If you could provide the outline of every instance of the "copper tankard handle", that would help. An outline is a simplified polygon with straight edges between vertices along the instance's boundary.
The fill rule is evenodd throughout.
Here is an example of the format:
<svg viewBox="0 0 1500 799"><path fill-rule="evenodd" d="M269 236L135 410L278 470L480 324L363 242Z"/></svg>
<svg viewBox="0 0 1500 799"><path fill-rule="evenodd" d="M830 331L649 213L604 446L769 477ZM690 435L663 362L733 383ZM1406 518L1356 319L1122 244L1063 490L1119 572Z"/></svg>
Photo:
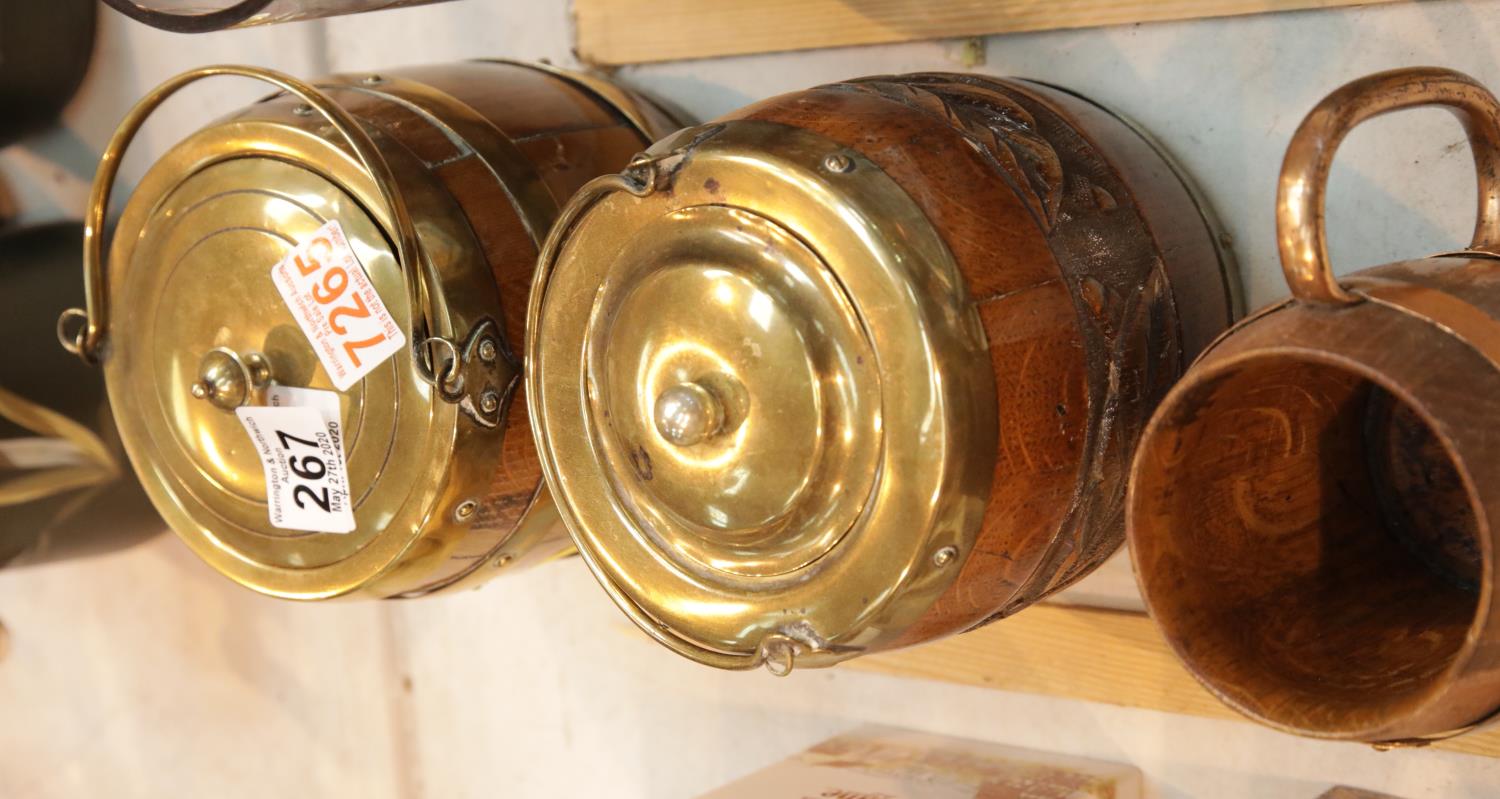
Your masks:
<svg viewBox="0 0 1500 799"><path fill-rule="evenodd" d="M85 218L83 253L86 309L68 309L58 321L58 338L63 347L92 365L98 363L108 326L107 282L103 266L103 233L110 197L124 153L148 117L174 93L202 79L220 76L239 76L265 82L301 100L306 106L320 114L347 142L364 171L372 177L391 217L395 232L396 257L405 282L412 315L410 344L417 373L427 382L445 389L458 377L458 357L447 359L440 373L434 364L432 350L437 345L456 355L457 351L447 316L439 312L432 301L436 292L434 270L425 254L393 174L373 140L353 116L315 86L274 70L238 65L216 65L181 73L156 87L130 110L104 149L93 184ZM74 333L67 332L76 318L84 322Z"/></svg>
<svg viewBox="0 0 1500 799"><path fill-rule="evenodd" d="M1467 75L1443 68L1417 67L1381 72L1350 82L1323 99L1305 118L1291 139L1280 176L1277 203L1278 243L1283 270L1293 296L1302 301L1334 306L1353 304L1360 300L1337 283L1328 262L1324 211L1327 180L1337 146L1354 127L1371 118L1397 110L1423 106L1442 106L1453 112L1463 124L1473 154L1478 181L1478 214L1470 250L1500 252L1500 125L1500 104L1492 93Z"/></svg>

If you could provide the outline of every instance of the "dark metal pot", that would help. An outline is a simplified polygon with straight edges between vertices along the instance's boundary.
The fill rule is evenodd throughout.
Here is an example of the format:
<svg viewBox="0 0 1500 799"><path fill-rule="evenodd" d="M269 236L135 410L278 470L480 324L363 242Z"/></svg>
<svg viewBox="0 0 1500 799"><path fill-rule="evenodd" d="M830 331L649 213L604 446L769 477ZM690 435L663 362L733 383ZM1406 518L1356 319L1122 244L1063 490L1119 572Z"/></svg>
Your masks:
<svg viewBox="0 0 1500 799"><path fill-rule="evenodd" d="M11 353L0 359L0 568L38 563L123 548L139 542L165 529L124 460L98 373L56 347L48 346L57 313L83 290L78 264L83 236L82 225L70 222L25 228L0 235L0 296L5 297L5 312L0 314L0 339L12 344Z"/></svg>
<svg viewBox="0 0 1500 799"><path fill-rule="evenodd" d="M133 19L158 28L180 33L199 33L264 24L302 20L385 9L427 4L446 0L141 0L105 0L112 8Z"/></svg>
<svg viewBox="0 0 1500 799"><path fill-rule="evenodd" d="M93 0L0 0L0 148L51 124L79 87L91 59L95 33L97 6Z"/></svg>

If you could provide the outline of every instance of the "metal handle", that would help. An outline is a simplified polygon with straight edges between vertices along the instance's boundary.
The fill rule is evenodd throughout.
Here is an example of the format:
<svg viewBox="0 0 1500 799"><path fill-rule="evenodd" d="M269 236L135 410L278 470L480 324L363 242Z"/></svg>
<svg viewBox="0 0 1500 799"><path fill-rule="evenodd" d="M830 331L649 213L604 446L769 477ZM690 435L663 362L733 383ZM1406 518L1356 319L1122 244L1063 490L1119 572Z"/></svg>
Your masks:
<svg viewBox="0 0 1500 799"><path fill-rule="evenodd" d="M1380 72L1349 83L1322 100L1306 117L1292 137L1282 168L1277 199L1278 244L1284 273L1294 298L1309 302L1335 306L1357 303L1359 299L1338 284L1328 263L1324 212L1327 180L1336 149L1346 135L1361 122L1392 111L1423 106L1442 106L1453 112L1463 124L1473 153L1478 181L1478 215L1470 249L1495 253L1500 244L1500 106L1493 94L1467 75L1443 68L1421 67Z"/></svg>
<svg viewBox="0 0 1500 799"><path fill-rule="evenodd" d="M46 438L66 442L81 455L84 463L59 466L26 473L0 481L0 508L18 505L109 482L117 478L121 471L119 463L109 448L96 432L62 414L0 387L0 418Z"/></svg>
<svg viewBox="0 0 1500 799"><path fill-rule="evenodd" d="M86 310L69 309L58 319L58 337L63 347L91 364L97 364L108 328L107 284L103 267L103 230L111 194L122 157L149 115L180 89L205 78L228 75L250 78L271 84L296 97L318 113L346 140L363 169L372 177L395 225L396 258L404 277L412 315L411 352L417 372L427 383L439 386L445 396L455 394L448 385L459 378L456 348L446 315L441 314L431 299L436 293L435 279L391 169L358 120L315 86L274 70L246 66L216 65L185 72L157 86L130 110L105 148L94 181L85 218L83 256ZM445 360L445 368L439 377L432 364L432 345L442 345L456 356ZM81 318L85 323L73 334L67 332L72 320ZM438 335L428 335L436 327Z"/></svg>
<svg viewBox="0 0 1500 799"><path fill-rule="evenodd" d="M197 33L215 31L239 25L249 20L270 5L273 0L243 0L220 10L195 12L174 12L158 10L130 0L104 0L115 10L135 20L158 28L180 33Z"/></svg>

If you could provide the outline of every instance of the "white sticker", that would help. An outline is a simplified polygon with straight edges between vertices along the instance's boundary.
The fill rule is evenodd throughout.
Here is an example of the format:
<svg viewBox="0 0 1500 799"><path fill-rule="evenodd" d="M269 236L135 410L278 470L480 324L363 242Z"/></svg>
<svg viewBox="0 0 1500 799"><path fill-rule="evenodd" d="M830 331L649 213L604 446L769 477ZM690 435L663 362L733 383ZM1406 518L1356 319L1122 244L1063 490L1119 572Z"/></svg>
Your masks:
<svg viewBox="0 0 1500 799"><path fill-rule="evenodd" d="M266 404L273 407L311 407L320 414L326 424L339 426L341 432L341 407L338 393L331 391L276 385L266 388Z"/></svg>
<svg viewBox="0 0 1500 799"><path fill-rule="evenodd" d="M268 390L268 406L240 407L236 412L259 453L264 468L270 523L277 528L312 532L347 533L355 530L343 447L338 395L332 392L276 386Z"/></svg>
<svg viewBox="0 0 1500 799"><path fill-rule="evenodd" d="M274 283L337 389L343 392L405 345L405 336L389 313L350 246L337 220L331 220L298 246L270 271Z"/></svg>

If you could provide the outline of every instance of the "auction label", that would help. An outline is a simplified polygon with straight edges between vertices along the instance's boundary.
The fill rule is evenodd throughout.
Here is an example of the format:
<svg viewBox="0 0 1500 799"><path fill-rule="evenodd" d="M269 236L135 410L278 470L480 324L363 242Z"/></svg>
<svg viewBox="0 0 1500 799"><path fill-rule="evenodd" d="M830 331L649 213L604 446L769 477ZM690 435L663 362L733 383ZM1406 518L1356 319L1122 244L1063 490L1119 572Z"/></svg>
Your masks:
<svg viewBox="0 0 1500 799"><path fill-rule="evenodd" d="M344 392L406 344L404 335L383 303L336 220L331 220L291 252L271 270L272 280L336 388Z"/></svg>
<svg viewBox="0 0 1500 799"><path fill-rule="evenodd" d="M277 386L268 391L269 406L240 407L235 411L259 453L264 468L270 524L279 529L346 534L356 529L350 498L337 393Z"/></svg>

